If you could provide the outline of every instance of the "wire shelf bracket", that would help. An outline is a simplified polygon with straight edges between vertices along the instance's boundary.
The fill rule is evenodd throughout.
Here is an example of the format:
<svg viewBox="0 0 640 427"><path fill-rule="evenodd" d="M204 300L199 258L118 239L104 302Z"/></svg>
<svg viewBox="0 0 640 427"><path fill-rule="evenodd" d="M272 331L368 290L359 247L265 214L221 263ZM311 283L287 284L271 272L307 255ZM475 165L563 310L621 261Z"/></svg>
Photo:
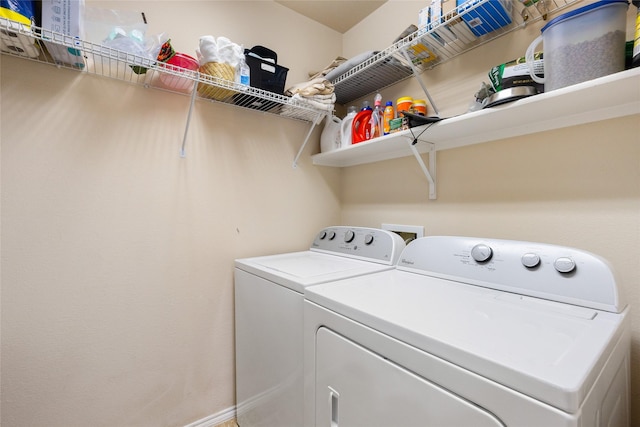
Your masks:
<svg viewBox="0 0 640 427"><path fill-rule="evenodd" d="M295 169L297 168L298 161L307 144L312 133L316 125L320 123L326 114L322 113L318 113L316 117L312 122L305 138L294 159L292 167Z"/></svg>
<svg viewBox="0 0 640 427"><path fill-rule="evenodd" d="M187 116L187 122L186 120L185 130L181 147L180 151L180 155L182 158L186 157L186 153L185 149L187 137L191 119L192 113L194 106L196 97L197 89L197 84L199 83L195 80L193 90L191 96L190 104Z"/></svg>

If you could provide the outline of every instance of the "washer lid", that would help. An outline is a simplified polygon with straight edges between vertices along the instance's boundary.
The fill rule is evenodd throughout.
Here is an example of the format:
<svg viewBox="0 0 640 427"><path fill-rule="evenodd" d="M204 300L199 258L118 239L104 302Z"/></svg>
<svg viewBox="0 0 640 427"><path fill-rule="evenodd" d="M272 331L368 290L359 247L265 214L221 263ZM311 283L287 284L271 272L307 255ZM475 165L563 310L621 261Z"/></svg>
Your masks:
<svg viewBox="0 0 640 427"><path fill-rule="evenodd" d="M391 270L372 275L353 278L308 288L304 293L307 299L349 318L536 399L568 412L576 412L579 408L617 342L628 334L623 334L627 310L618 314L463 284L450 280L425 276L406 271Z"/></svg>
<svg viewBox="0 0 640 427"><path fill-rule="evenodd" d="M303 292L305 287L327 282L391 269L394 266L313 251L298 252L251 258L239 259L235 261L235 267L277 283L299 292Z"/></svg>

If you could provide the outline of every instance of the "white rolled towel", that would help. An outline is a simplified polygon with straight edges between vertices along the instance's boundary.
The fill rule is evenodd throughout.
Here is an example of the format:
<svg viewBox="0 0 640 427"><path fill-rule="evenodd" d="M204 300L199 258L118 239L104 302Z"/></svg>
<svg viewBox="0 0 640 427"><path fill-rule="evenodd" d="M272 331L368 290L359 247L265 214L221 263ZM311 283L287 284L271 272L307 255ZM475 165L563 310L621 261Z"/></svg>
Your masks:
<svg viewBox="0 0 640 427"><path fill-rule="evenodd" d="M210 35L200 37L199 47L196 51L200 65L210 62L227 63L235 68L244 54L242 46L234 43L225 37L220 37L216 38Z"/></svg>

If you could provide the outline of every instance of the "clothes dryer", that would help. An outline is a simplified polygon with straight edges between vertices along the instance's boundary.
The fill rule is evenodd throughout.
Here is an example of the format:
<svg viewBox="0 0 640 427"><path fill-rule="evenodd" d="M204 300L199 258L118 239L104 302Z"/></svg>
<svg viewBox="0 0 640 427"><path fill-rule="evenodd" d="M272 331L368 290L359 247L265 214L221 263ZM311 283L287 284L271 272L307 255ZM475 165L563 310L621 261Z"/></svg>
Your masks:
<svg viewBox="0 0 640 427"><path fill-rule="evenodd" d="M629 426L630 343L627 306L619 294L614 276L608 265L596 255L575 249L536 243L461 237L424 237L408 244L394 270L317 285L305 289L305 427L418 426L564 427Z"/></svg>
<svg viewBox="0 0 640 427"><path fill-rule="evenodd" d="M405 244L400 236L389 231L371 228L335 226L320 230L307 251L240 259L235 262L236 397L237 405L237 420L240 427L300 427L303 423L303 293L306 287L331 281L375 273L393 268Z"/></svg>

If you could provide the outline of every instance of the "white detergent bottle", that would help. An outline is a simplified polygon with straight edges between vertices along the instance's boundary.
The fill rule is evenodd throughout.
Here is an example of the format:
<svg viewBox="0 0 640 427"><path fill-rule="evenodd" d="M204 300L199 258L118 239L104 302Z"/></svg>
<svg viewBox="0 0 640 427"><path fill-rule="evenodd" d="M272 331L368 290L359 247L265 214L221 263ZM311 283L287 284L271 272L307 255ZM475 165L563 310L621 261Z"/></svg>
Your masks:
<svg viewBox="0 0 640 427"><path fill-rule="evenodd" d="M341 135L341 147L343 148L348 146L352 144L352 132L353 120L357 113L357 106L350 106L344 119L342 120L340 137Z"/></svg>
<svg viewBox="0 0 640 427"><path fill-rule="evenodd" d="M321 152L326 152L334 150L340 148L341 144L341 119L336 116L332 115L325 118L326 122L323 131L321 135Z"/></svg>

